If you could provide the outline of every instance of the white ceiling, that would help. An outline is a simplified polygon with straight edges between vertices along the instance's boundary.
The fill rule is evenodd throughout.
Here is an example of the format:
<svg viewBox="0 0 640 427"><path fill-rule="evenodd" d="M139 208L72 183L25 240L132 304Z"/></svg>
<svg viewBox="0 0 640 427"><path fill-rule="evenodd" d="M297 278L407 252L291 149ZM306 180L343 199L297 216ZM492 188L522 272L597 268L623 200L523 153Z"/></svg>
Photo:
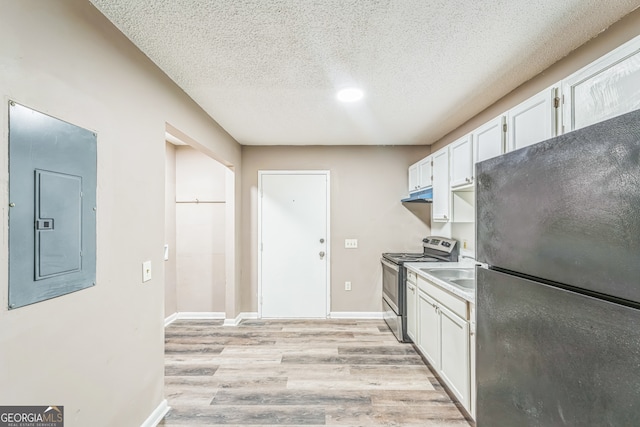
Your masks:
<svg viewBox="0 0 640 427"><path fill-rule="evenodd" d="M90 0L93 4L242 145L312 145L429 144L439 139L639 6L636 0L423 0ZM360 86L366 93L362 102L341 105L335 98L337 89L352 85Z"/></svg>

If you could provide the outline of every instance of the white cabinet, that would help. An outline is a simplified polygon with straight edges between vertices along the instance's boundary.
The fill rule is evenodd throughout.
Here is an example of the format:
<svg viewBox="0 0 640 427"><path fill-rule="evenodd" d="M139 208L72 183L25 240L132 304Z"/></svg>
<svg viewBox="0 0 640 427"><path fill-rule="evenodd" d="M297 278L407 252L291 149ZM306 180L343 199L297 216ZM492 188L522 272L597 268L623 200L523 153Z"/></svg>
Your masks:
<svg viewBox="0 0 640 427"><path fill-rule="evenodd" d="M408 172L408 189L410 193L430 187L432 184L432 166L431 155L410 166Z"/></svg>
<svg viewBox="0 0 640 427"><path fill-rule="evenodd" d="M408 189L409 193L411 193L419 190L418 179L418 163L414 163L416 164L411 165L408 170Z"/></svg>
<svg viewBox="0 0 640 427"><path fill-rule="evenodd" d="M563 122L564 132L575 130L640 108L640 35L565 79L562 83L563 107Z"/></svg>
<svg viewBox="0 0 640 427"><path fill-rule="evenodd" d="M440 340L441 352L440 375L450 387L452 391L465 408L469 408L470 397L469 332L469 323L449 310L444 305L440 305L438 309L440 324Z"/></svg>
<svg viewBox="0 0 640 427"><path fill-rule="evenodd" d="M557 88L548 88L525 101L507 112L507 123L508 145L510 151L525 147L550 138L556 135L557 110L556 106Z"/></svg>
<svg viewBox="0 0 640 427"><path fill-rule="evenodd" d="M481 126L472 132L473 145L474 163L475 163L485 160L504 154L505 150L504 116L499 116Z"/></svg>
<svg viewBox="0 0 640 427"><path fill-rule="evenodd" d="M418 277L417 284L417 323L414 343L458 400L471 414L474 410L472 403L472 364L475 363L471 357L470 315L469 304L464 300L433 284L422 277Z"/></svg>
<svg viewBox="0 0 640 427"><path fill-rule="evenodd" d="M426 188L432 186L432 159L430 155L420 161L418 164L418 183L421 188Z"/></svg>
<svg viewBox="0 0 640 427"><path fill-rule="evenodd" d="M450 146L450 184L451 188L468 185L472 184L474 179L473 156L472 138L471 134L469 134L453 142Z"/></svg>
<svg viewBox="0 0 640 427"><path fill-rule="evenodd" d="M433 163L433 192L432 215L432 220L436 222L447 222L450 218L450 205L451 195L449 181L449 148L448 146L441 149L432 155Z"/></svg>
<svg viewBox="0 0 640 427"><path fill-rule="evenodd" d="M407 293L406 297L407 303L407 336L415 343L417 340L416 334L417 318L417 277L415 272L407 271L407 278L406 287Z"/></svg>
<svg viewBox="0 0 640 427"><path fill-rule="evenodd" d="M440 363L440 321L436 302L424 292L418 288L418 322L419 326L417 330L417 340L416 344L418 348L427 359L434 369L439 369Z"/></svg>

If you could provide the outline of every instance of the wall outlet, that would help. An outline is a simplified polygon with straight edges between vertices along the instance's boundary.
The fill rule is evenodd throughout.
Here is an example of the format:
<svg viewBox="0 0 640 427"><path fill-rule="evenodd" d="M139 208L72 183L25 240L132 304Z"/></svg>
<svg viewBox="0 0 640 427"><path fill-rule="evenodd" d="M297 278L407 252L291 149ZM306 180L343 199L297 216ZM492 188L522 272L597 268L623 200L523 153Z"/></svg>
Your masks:
<svg viewBox="0 0 640 427"><path fill-rule="evenodd" d="M358 240L356 239L345 239L345 248L350 249L356 249L358 246Z"/></svg>
<svg viewBox="0 0 640 427"><path fill-rule="evenodd" d="M351 291L351 283L350 281L346 281L345 284L345 290L347 291Z"/></svg>
<svg viewBox="0 0 640 427"><path fill-rule="evenodd" d="M468 242L465 238L463 241L463 249L468 249Z"/></svg>
<svg viewBox="0 0 640 427"><path fill-rule="evenodd" d="M144 261L142 265L142 281L143 283L151 280L152 276L151 261Z"/></svg>

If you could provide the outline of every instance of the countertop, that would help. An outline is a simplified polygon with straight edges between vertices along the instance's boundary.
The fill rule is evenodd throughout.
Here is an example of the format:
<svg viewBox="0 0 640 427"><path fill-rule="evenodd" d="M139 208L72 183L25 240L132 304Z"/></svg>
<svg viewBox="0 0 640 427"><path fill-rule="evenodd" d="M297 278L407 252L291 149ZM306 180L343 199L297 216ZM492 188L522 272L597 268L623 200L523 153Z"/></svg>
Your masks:
<svg viewBox="0 0 640 427"><path fill-rule="evenodd" d="M438 268L474 268L478 263L472 259L464 259L458 262L421 262L405 263L404 266L418 275L426 279L440 287L469 302L475 305L475 289L468 289L459 287L437 278L421 270L421 268L437 269Z"/></svg>

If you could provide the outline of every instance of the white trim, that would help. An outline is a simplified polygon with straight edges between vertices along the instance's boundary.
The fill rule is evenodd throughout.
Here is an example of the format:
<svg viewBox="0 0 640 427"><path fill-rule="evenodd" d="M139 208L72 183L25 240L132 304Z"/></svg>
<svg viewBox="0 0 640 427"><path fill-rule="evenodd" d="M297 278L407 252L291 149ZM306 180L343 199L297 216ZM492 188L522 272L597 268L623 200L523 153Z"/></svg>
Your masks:
<svg viewBox="0 0 640 427"><path fill-rule="evenodd" d="M195 320L200 319L225 319L227 315L223 312L177 312L177 319Z"/></svg>
<svg viewBox="0 0 640 427"><path fill-rule="evenodd" d="M165 318L164 325L166 327L178 319L178 313L176 312Z"/></svg>
<svg viewBox="0 0 640 427"><path fill-rule="evenodd" d="M164 399L152 412L149 416L141 425L141 427L156 427L163 419L168 412L169 412L170 408L166 399Z"/></svg>
<svg viewBox="0 0 640 427"><path fill-rule="evenodd" d="M330 170L260 170L258 171L257 216L257 259L258 275L257 279L258 283L258 307L257 318L262 318L262 255L260 250L262 243L261 237L262 235L262 177L265 175L322 175L326 176L326 234L326 281L325 285L326 291L326 317L330 318L331 298L330 274L331 258L331 234L330 219L331 207L330 205L331 193Z"/></svg>
<svg viewBox="0 0 640 427"><path fill-rule="evenodd" d="M329 318L334 319L383 319L384 312L332 312L329 314Z"/></svg>
<svg viewBox="0 0 640 427"><path fill-rule="evenodd" d="M256 312L241 312L233 319L225 319L223 326L238 326L242 320L249 319L257 319L258 317L258 313Z"/></svg>

